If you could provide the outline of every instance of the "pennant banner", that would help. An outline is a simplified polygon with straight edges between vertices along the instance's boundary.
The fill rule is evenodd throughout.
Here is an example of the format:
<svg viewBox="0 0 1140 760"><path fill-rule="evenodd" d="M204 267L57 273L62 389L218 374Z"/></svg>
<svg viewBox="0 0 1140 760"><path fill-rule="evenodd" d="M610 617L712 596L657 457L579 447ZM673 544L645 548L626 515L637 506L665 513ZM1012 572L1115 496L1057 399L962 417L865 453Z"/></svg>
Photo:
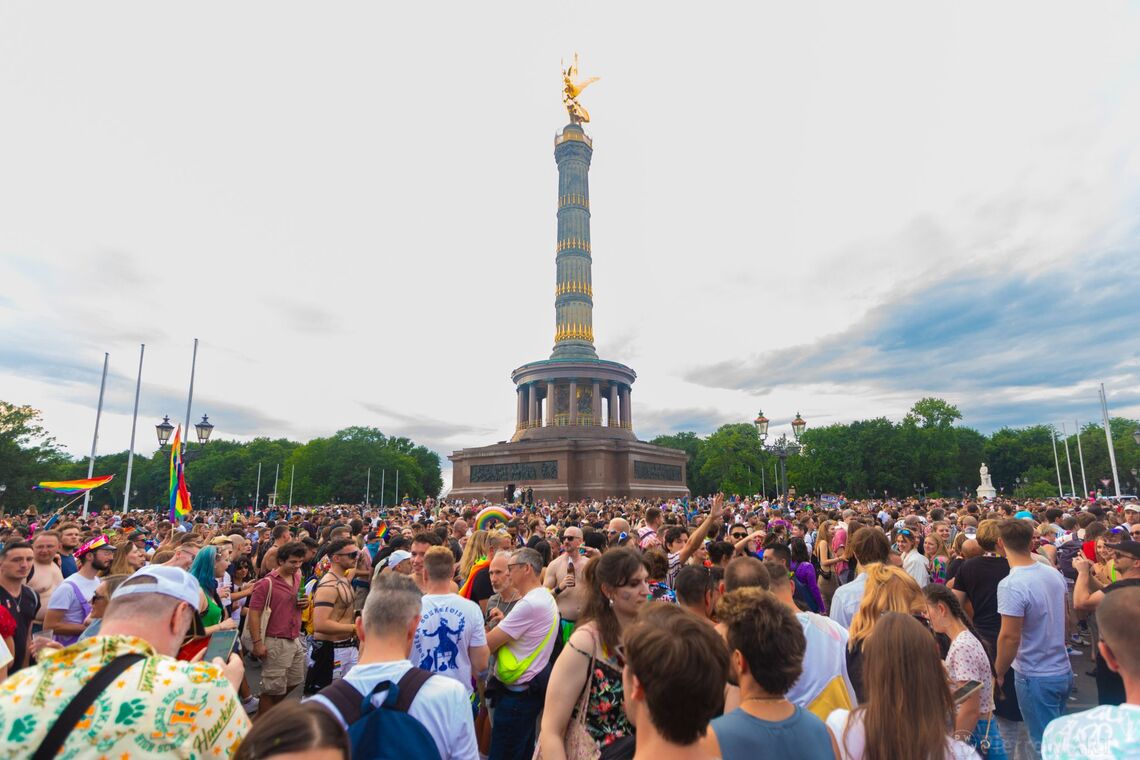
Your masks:
<svg viewBox="0 0 1140 760"><path fill-rule="evenodd" d="M113 474L102 477L64 481L44 481L33 487L37 490L43 490L59 494L69 495L80 494L106 484L114 478Z"/></svg>

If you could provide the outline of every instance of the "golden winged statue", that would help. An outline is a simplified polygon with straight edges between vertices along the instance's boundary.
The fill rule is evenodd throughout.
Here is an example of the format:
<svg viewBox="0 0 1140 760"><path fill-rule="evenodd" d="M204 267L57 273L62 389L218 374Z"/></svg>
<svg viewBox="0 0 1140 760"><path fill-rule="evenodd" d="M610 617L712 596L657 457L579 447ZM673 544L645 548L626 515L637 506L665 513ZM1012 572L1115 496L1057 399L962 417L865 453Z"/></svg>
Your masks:
<svg viewBox="0 0 1140 760"><path fill-rule="evenodd" d="M563 102L568 111L572 123L577 124L589 122L590 118L588 111L578 102L577 98L587 86L601 79L597 76L582 80L578 80L578 54L575 53L573 63L568 67L564 67L562 71L563 81Z"/></svg>

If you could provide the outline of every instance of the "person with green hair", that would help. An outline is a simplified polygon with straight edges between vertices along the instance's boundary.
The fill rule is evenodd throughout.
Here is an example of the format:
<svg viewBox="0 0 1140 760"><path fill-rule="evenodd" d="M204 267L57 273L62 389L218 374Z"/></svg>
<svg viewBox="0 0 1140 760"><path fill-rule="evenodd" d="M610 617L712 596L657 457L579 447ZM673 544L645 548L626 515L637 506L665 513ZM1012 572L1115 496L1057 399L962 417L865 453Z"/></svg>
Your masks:
<svg viewBox="0 0 1140 760"><path fill-rule="evenodd" d="M207 636L221 630L231 630L236 628L236 622L228 616L223 620L223 606L218 593L217 575L229 564L228 549L211 545L201 548L188 571L198 582L207 600L207 606L201 615Z"/></svg>

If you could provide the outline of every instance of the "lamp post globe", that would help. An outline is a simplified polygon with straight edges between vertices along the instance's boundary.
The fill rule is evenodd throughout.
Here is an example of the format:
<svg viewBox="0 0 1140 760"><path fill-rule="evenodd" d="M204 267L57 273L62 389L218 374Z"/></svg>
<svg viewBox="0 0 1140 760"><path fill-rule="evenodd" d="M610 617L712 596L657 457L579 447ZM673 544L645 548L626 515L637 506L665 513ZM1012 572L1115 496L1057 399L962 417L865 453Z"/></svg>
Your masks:
<svg viewBox="0 0 1140 760"><path fill-rule="evenodd" d="M1134 430L1133 435L1134 442L1138 445L1140 445L1140 427L1138 427Z"/></svg>
<svg viewBox="0 0 1140 760"><path fill-rule="evenodd" d="M168 415L164 415L163 422L155 426L158 440L160 447L165 447L169 441L175 427L170 423Z"/></svg>
<svg viewBox="0 0 1140 760"><path fill-rule="evenodd" d="M791 424L794 436L796 440L799 440L806 427L806 422L802 417L798 411Z"/></svg>
<svg viewBox="0 0 1140 760"><path fill-rule="evenodd" d="M198 441L201 445L205 445L209 439L214 427L208 420L208 416L204 414L201 422L197 423L195 426Z"/></svg>

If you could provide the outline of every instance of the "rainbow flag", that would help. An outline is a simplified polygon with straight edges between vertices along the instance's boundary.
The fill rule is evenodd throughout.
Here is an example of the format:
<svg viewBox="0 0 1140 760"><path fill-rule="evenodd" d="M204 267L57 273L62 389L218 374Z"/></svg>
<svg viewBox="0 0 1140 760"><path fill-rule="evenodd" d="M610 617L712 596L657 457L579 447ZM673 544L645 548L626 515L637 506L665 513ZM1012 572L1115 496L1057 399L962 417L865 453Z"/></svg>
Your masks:
<svg viewBox="0 0 1140 760"><path fill-rule="evenodd" d="M44 481L32 488L39 490L44 490L59 494L70 495L83 493L106 484L113 479L113 475L100 477L67 481Z"/></svg>
<svg viewBox="0 0 1140 760"><path fill-rule="evenodd" d="M186 486L181 450L180 434L181 430L179 425L175 431L172 443L172 450L170 464L169 502L170 508L169 519L173 522L185 519L191 511L189 493Z"/></svg>
<svg viewBox="0 0 1140 760"><path fill-rule="evenodd" d="M471 599L471 595L473 591L473 584L476 574L483 569L489 567L489 560L485 557L481 557L472 567L465 582L458 592L460 596L466 599Z"/></svg>
<svg viewBox="0 0 1140 760"><path fill-rule="evenodd" d="M375 534L378 539L386 540L390 533L390 529L387 523L382 520L378 525L375 531Z"/></svg>

